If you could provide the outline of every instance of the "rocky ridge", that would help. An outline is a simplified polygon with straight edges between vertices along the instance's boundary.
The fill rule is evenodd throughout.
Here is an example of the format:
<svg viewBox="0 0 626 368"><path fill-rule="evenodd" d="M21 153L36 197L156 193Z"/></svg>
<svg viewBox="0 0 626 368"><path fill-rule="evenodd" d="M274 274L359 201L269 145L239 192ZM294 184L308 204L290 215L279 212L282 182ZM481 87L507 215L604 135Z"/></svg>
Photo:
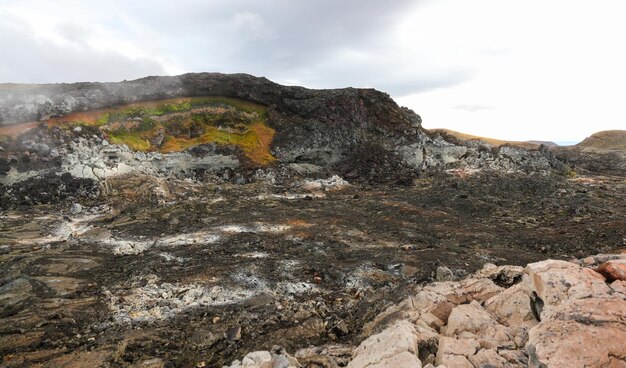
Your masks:
<svg viewBox="0 0 626 368"><path fill-rule="evenodd" d="M300 87L281 86L266 79L240 74L199 73L170 77L149 77L133 81L116 83L83 83L52 85L0 85L0 126L14 128L29 121L48 122L48 126L40 126L15 137L0 140L0 184L8 187L25 180L36 180L47 175L69 173L75 178L101 182L111 177L134 173L193 179L209 176L215 179L246 181L258 169L277 175L290 167L301 176L340 175L350 181L379 182L409 182L424 170L458 169L465 170L488 169L504 172L539 172L562 171L565 166L546 149L528 150L510 146L493 148L477 142L464 143L447 140L440 135L429 133L421 127L421 118L412 111L398 106L387 94L369 89L312 90ZM70 129L51 123L54 119L78 112L120 106L131 103L187 96L222 96L267 106L267 123L275 132L271 144L271 154L277 159L274 164L260 166L249 162L238 153L237 144L209 143L172 153L138 152L123 145L113 144L106 131L94 126L75 126Z"/></svg>

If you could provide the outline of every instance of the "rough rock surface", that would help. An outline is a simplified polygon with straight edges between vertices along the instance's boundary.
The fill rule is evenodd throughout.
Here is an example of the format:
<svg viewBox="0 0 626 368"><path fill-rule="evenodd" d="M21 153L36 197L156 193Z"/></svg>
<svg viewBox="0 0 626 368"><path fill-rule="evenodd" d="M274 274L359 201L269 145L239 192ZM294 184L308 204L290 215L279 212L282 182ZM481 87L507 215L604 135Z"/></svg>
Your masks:
<svg viewBox="0 0 626 368"><path fill-rule="evenodd" d="M626 366L626 347L624 343L626 336L626 299L623 294L615 293L605 281L603 276L587 268L581 268L573 264L550 261L544 261L528 265L526 270L533 280L529 282L529 290L535 299L534 304L538 302L537 296L542 297L543 308L535 310L542 322L530 330L528 342L526 347L529 354L529 367L565 367L574 366L619 367ZM613 262L621 262L622 258Z"/></svg>
<svg viewBox="0 0 626 368"><path fill-rule="evenodd" d="M570 262L554 260L540 262L527 265L525 272L528 277L529 290L535 307L535 311L540 315L544 306L548 306L557 305L563 301L571 299L578 299L606 295L610 289L602 275L588 268L582 268Z"/></svg>
<svg viewBox="0 0 626 368"><path fill-rule="evenodd" d="M401 321L370 337L361 343L359 347L354 351L352 359L348 365L351 368L380 367L407 366L421 367L421 363L417 357L418 349L418 335L413 325L406 321Z"/></svg>
<svg viewBox="0 0 626 368"><path fill-rule="evenodd" d="M508 266L500 267L488 264L469 279L453 282L437 282L426 286L408 299L389 308L364 329L364 334L372 333L353 352L348 367L461 367L474 368L499 367L626 367L626 299L624 295L612 292L603 279L588 268L583 268L574 263L551 260L528 264L524 270L523 282L518 276L520 269ZM487 277L508 274L519 281L506 289L499 288ZM545 308L536 312L541 321L534 320L530 308L531 297L538 300L539 296L546 301ZM270 361L269 352L257 352L255 356L265 353L265 361ZM574 281L579 287L566 286Z"/></svg>
<svg viewBox="0 0 626 368"><path fill-rule="evenodd" d="M619 259L617 260L611 260L606 262L602 264L598 267L597 272L604 276L607 280L611 281L618 280L622 281L626 281L626 259Z"/></svg>

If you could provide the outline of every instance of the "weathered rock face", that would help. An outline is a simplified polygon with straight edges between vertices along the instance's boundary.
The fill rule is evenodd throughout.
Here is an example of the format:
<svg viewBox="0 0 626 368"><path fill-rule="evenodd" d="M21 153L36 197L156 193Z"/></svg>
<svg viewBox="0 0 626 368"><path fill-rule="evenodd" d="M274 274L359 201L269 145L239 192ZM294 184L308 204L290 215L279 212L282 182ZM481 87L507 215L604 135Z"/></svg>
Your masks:
<svg viewBox="0 0 626 368"><path fill-rule="evenodd" d="M603 276L592 270L587 268L582 268L570 262L554 260L550 260L542 262L534 263L527 266L525 272L528 277L528 283L535 310L539 316L544 308L550 306L557 305L565 300L586 298L606 295L610 289Z"/></svg>
<svg viewBox="0 0 626 368"><path fill-rule="evenodd" d="M421 119L411 111L399 108L387 94L369 89L312 90L300 87L281 86L266 79L240 74L199 73L170 77L150 77L128 82L112 83L81 83L62 85L16 86L0 86L0 126L30 121L43 121L52 116L61 116L74 112L115 106L130 103L176 97L197 96L222 96L236 98L261 104L269 107L269 124L279 132L273 141L273 152L280 161L309 161L329 163L339 161L344 151L355 145L366 141L379 143L387 149L419 141Z"/></svg>
<svg viewBox="0 0 626 368"><path fill-rule="evenodd" d="M529 339L526 347L529 354L529 367L558 367L581 366L606 367L626 367L626 296L613 288L613 284L608 284L603 276L588 268L583 268L568 262L549 260L528 265L526 269L528 290L535 306L535 312L541 322L529 331ZM610 261L614 264L620 264L624 258Z"/></svg>
<svg viewBox="0 0 626 368"><path fill-rule="evenodd" d="M469 279L453 282L437 282L423 287L418 293L399 304L390 307L363 329L364 335L368 336L353 352L348 367L464 367L471 368L494 367L626 367L626 295L620 292L620 279L607 286L603 277L591 270L569 262L548 260L528 265L523 271L520 267L486 265ZM531 312L531 298L545 300L543 309L534 311L541 322L536 321ZM504 290L493 283L492 279L501 281L508 279L518 282ZM624 258L617 255L597 255L597 259L619 258L608 261L618 265Z"/></svg>

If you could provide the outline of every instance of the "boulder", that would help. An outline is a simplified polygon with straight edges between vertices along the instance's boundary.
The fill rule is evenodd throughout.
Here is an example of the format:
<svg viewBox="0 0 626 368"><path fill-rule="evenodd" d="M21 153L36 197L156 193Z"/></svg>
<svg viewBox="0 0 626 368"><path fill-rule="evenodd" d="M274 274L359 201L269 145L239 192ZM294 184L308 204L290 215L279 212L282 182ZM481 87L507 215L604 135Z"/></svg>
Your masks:
<svg viewBox="0 0 626 368"><path fill-rule="evenodd" d="M484 306L485 310L491 314L500 324L507 326L534 325L536 322L532 314L530 306L530 298L525 288L525 284L520 284L515 285L492 297L485 302Z"/></svg>
<svg viewBox="0 0 626 368"><path fill-rule="evenodd" d="M440 266L436 268L436 273L435 277L436 281L453 281L456 279L452 271L448 268L443 266Z"/></svg>
<svg viewBox="0 0 626 368"><path fill-rule="evenodd" d="M459 282L438 282L425 286L412 300L413 307L421 313L429 312L442 321L446 321L453 308L457 305L475 300L479 302L483 302L493 296L505 289L495 285L490 279L466 279Z"/></svg>
<svg viewBox="0 0 626 368"><path fill-rule="evenodd" d="M474 339L457 339L453 337L441 336L439 339L439 346L436 358L436 362L437 366L444 365L451 367L466 367L473 368L472 364L468 359L468 357L472 356L480 349L480 345L478 341Z"/></svg>
<svg viewBox="0 0 626 368"><path fill-rule="evenodd" d="M496 347L505 346L514 348L515 346L511 346L514 334L509 328L501 325L474 300L469 304L465 304L455 307L450 314L445 332L445 335L449 336L468 337L475 338L481 342L481 344L490 347Z"/></svg>
<svg viewBox="0 0 626 368"><path fill-rule="evenodd" d="M418 335L412 324L406 321L398 321L398 322L379 333L371 336L360 344L353 352L353 358L348 367L353 368L378 367L421 367L421 363L417 356L418 352Z"/></svg>
<svg viewBox="0 0 626 368"><path fill-rule="evenodd" d="M421 368L422 366L420 360L413 354L407 351L405 351L393 356L392 356L387 359L371 364L367 365L368 368Z"/></svg>
<svg viewBox="0 0 626 368"><path fill-rule="evenodd" d="M248 354L243 358L242 362L242 366L245 367L271 368L273 359L271 353L268 351L256 351Z"/></svg>
<svg viewBox="0 0 626 368"><path fill-rule="evenodd" d="M229 368L238 368L242 367L255 368L281 368L302 367L295 358L285 352L284 349L275 346L273 349L273 353L269 351L256 351L248 353L241 361L237 360L233 361Z"/></svg>
<svg viewBox="0 0 626 368"><path fill-rule="evenodd" d="M544 321L530 331L527 347L532 363L536 365L541 364L548 364L555 367L574 366L612 366L622 359L626 359L626 303L623 298L590 298L586 299L577 299L565 302L560 305L546 309L542 316Z"/></svg>
<svg viewBox="0 0 626 368"><path fill-rule="evenodd" d="M369 336L382 330L400 321L407 320L414 322L420 318L420 312L415 304L414 297L410 296L401 302L391 306L378 315L370 322L365 324L363 328L363 335Z"/></svg>
<svg viewBox="0 0 626 368"><path fill-rule="evenodd" d="M568 367L626 367L626 329L623 325L597 326L582 324L571 321L555 321L543 322L530 330L528 343L526 347L529 355L529 367L549 367L553 368Z"/></svg>
<svg viewBox="0 0 626 368"><path fill-rule="evenodd" d="M413 296L387 309L364 329L364 333L383 330L364 341L354 352L349 367L382 367L411 366L484 367L626 367L626 282L618 279L609 283L602 274L573 262L548 260L527 265L522 276L518 267L486 265L469 279L458 281L437 282L424 286ZM597 255L592 261L608 259L615 269L622 264L620 259ZM495 283L509 287L505 289Z"/></svg>
<svg viewBox="0 0 626 368"><path fill-rule="evenodd" d="M508 364L507 366L512 368L515 367L521 367L525 368L528 367L528 357L526 351L521 349L517 349L513 350L498 350L498 354L506 360Z"/></svg>
<svg viewBox="0 0 626 368"><path fill-rule="evenodd" d="M368 336L400 320L408 320L426 329L439 330L444 324L453 308L457 305L475 300L481 303L504 290L492 281L486 279L467 279L459 281L437 282L427 285L414 296L409 297L400 303L390 307L380 314L371 322L366 324L363 329L364 336Z"/></svg>
<svg viewBox="0 0 626 368"><path fill-rule="evenodd" d="M602 264L609 261L613 260L622 259L626 259L626 253L619 254L599 254L583 258L579 260L572 260L572 262L576 263L581 266L586 267L597 267Z"/></svg>
<svg viewBox="0 0 626 368"><path fill-rule="evenodd" d="M610 289L605 282L604 276L590 269L581 267L573 263L557 260L547 260L539 262L528 264L525 270L526 277L525 277L530 295L537 305L536 310L539 318L543 306L555 305L565 300L585 298L605 295L609 293Z"/></svg>
<svg viewBox="0 0 626 368"><path fill-rule="evenodd" d="M618 295L626 299L626 281L617 280L613 282L609 285L609 286L613 292L613 295L618 296Z"/></svg>
<svg viewBox="0 0 626 368"><path fill-rule="evenodd" d="M495 350L491 349L480 349L475 355L469 356L468 360L472 363L474 367L480 368L484 367L495 368L503 368L507 362L504 358L499 355Z"/></svg>

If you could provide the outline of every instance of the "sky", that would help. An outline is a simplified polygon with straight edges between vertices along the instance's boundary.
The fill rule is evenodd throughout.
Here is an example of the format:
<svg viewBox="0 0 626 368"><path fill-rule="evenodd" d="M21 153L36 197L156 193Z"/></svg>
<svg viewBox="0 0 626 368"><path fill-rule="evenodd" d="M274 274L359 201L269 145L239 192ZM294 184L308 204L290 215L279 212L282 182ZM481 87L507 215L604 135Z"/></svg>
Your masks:
<svg viewBox="0 0 626 368"><path fill-rule="evenodd" d="M580 141L597 130L626 129L626 43L625 0L392 0L203 0L107 0L0 0L0 82L41 83L88 81L118 81L152 75L170 75L203 71L252 74L266 77L278 83L318 88L367 87L386 91L401 105L409 107L421 115L425 128L446 128L472 134L510 140Z"/></svg>

